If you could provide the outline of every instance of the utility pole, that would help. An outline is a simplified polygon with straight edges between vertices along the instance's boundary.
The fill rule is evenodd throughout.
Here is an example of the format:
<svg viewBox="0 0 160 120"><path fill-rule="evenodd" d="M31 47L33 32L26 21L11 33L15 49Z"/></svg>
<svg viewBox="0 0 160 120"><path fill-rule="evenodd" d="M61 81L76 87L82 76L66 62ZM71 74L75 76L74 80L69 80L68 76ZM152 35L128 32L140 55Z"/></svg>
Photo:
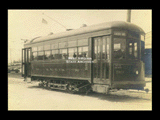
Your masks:
<svg viewBox="0 0 160 120"><path fill-rule="evenodd" d="M127 21L126 19L127 22L131 22L131 9L128 9L127 12Z"/></svg>

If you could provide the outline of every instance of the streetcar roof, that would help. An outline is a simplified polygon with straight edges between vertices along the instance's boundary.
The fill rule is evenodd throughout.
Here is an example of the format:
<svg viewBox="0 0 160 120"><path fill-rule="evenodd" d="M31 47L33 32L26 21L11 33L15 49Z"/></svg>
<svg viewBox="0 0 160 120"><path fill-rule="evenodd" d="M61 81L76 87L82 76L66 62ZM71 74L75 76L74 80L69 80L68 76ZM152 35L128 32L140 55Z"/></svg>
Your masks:
<svg viewBox="0 0 160 120"><path fill-rule="evenodd" d="M107 22L98 24L85 27L84 27L77 29L72 30L59 33L58 33L51 35L41 37L37 37L31 40L30 43L34 43L47 40L50 40L63 37L71 36L80 34L87 33L95 31L104 30L104 29L117 28L125 30L132 30L138 32L144 33L143 29L136 25L132 23L121 21L114 21L112 22Z"/></svg>

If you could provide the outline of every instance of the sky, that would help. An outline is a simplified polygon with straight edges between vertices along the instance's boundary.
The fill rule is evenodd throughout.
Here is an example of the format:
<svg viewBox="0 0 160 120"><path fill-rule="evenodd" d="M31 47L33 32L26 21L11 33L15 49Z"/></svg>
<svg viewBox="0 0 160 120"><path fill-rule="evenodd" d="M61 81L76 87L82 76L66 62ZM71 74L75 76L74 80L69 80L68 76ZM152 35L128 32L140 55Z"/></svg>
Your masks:
<svg viewBox="0 0 160 120"><path fill-rule="evenodd" d="M14 10L10 9L9 11L8 9L8 63L19 60L21 60L21 50L23 47L23 40L20 39L28 39L30 40L38 36L45 36L49 34L51 32L56 33L63 32L65 31L65 27L68 29L76 29L81 28L82 24L86 24L88 26L100 23L114 21L126 21L127 10L125 9L119 10L121 9L115 10L103 9L97 10L99 9L89 10L48 10L50 9L44 10ZM131 10L131 22L141 27L146 33L152 31L152 10L148 9L145 10L141 9L133 9L135 10ZM47 24L42 23L42 18L46 20ZM58 21L61 25L54 21Z"/></svg>

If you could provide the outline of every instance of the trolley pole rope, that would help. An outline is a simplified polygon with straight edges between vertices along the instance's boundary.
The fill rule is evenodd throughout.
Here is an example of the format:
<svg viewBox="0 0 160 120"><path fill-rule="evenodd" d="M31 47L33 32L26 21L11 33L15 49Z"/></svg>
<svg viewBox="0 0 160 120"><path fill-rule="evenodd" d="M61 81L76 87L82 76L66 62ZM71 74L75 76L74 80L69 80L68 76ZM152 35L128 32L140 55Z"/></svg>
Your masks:
<svg viewBox="0 0 160 120"><path fill-rule="evenodd" d="M67 29L66 26L63 25L56 20L47 15L43 13L41 14L44 15L51 19L52 20L60 25L64 28Z"/></svg>

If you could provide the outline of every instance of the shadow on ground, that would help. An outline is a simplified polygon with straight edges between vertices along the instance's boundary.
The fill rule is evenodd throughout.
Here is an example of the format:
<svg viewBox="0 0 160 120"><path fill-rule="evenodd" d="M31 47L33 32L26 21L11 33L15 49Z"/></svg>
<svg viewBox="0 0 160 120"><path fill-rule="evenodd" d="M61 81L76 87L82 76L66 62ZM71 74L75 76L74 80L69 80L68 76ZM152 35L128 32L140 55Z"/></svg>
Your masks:
<svg viewBox="0 0 160 120"><path fill-rule="evenodd" d="M99 93L91 92L86 95L85 93L76 93L71 95L77 95L90 97L97 98L101 100L104 100L114 102L131 102L139 100L140 101L145 100L143 101L148 101L152 100L148 97L147 98L143 97L141 96L143 95L139 95L139 93L135 93L136 95L136 96L131 94L134 94L131 92L129 93L128 91L127 96L125 92L124 93L122 92L123 93L116 92L112 92L109 94L108 95ZM51 89L38 86L30 86L27 88L34 89L38 89L36 88L42 89L46 89L46 90L59 92L67 94L72 94L65 91L56 89ZM147 96L147 93L140 93L141 94L146 94Z"/></svg>

